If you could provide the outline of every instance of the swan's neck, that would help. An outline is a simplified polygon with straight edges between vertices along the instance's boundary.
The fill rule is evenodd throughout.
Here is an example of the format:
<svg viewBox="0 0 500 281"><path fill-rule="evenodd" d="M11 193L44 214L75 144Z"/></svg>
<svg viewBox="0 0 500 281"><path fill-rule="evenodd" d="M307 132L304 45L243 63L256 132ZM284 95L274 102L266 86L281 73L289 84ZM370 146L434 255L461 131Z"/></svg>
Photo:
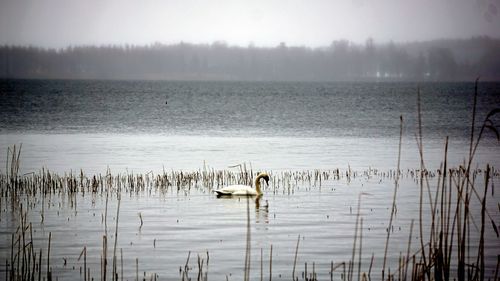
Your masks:
<svg viewBox="0 0 500 281"><path fill-rule="evenodd" d="M259 174L255 180L255 185L257 194L260 194L258 195L262 194L260 182L261 177Z"/></svg>

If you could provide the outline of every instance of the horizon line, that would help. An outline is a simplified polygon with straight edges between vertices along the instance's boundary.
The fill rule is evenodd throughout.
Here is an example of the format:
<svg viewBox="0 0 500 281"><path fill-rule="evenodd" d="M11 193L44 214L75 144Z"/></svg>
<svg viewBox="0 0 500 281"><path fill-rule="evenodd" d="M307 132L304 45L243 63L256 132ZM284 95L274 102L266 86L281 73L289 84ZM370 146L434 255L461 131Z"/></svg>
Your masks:
<svg viewBox="0 0 500 281"><path fill-rule="evenodd" d="M152 41L149 43L98 43L69 44L63 47L37 45L32 43L25 44L13 43L0 43L0 47L25 47L42 49L47 50L64 50L72 48L91 47L121 47L133 47L168 46L174 46L183 44L197 46L210 46L219 45L231 48L257 48L261 49L282 47L293 48L321 49L330 47L335 42L347 42L352 45L364 45L368 40L372 40L375 45L387 45L391 44L402 45L424 43L443 41L462 41L478 39L494 40L500 40L500 37L494 37L487 35L474 35L476 36L464 37L445 37L422 40L404 40L398 41L394 40L378 41L372 37L368 37L362 42L357 41L344 38L335 39L331 40L329 44L313 46L305 44L289 44L285 41L282 41L277 44L256 44L250 41L247 45L237 44L233 44L225 40L215 40L211 42L191 42L182 40L174 42L156 41Z"/></svg>

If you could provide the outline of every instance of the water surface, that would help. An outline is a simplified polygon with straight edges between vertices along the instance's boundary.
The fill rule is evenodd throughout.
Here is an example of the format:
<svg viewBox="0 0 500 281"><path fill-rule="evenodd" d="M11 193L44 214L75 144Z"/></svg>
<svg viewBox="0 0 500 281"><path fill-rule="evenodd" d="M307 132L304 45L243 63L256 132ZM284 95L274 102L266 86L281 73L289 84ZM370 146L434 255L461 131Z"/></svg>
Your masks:
<svg viewBox="0 0 500 281"><path fill-rule="evenodd" d="M252 171L264 170L273 173L316 169L366 172L376 169L382 172L397 168L400 116L404 120L401 166L404 171L419 169L420 161L416 140L417 125L417 92L420 88L425 162L428 169L438 169L444 157L445 137L449 136L448 165L460 165L468 156L474 83L330 83L91 81L1 80L0 87L0 159L6 159L7 146L22 143L21 173L37 172L43 167L60 174L105 174L108 169L115 174L154 173L215 169L240 170L229 166L243 163ZM393 178L371 175L354 179L324 182L321 186L304 182L295 184L290 194L287 189L267 189L258 206L254 200L250 202L252 257L252 280L259 280L261 252L265 269L269 264L270 248L273 244L273 278L290 279L297 236L301 235L297 272L303 272L307 261L310 273L313 263L321 279L327 279L331 262L349 261L352 254L358 196L362 193L363 240L362 269L366 271L374 253L374 271L380 272L381 262L394 185ZM245 249L247 202L239 199L218 199L210 192L211 186L200 186L189 191L149 192L122 195L119 225L118 248L123 249L126 279L135 279L135 259L139 257L139 271L158 274L164 280L177 279L190 251L192 267L197 268L196 259L210 255L209 278L236 280L242 279ZM52 256L54 272L63 279L80 278L78 255L86 245L93 276L98 277L102 238L106 231L102 218L105 212L105 195L76 195L76 211L67 196L61 194L42 200L38 197L29 213L29 221L33 222L36 248L46 247L48 232L53 233ZM406 251L411 219L417 219L419 188L414 178L408 176L402 181L398 197L399 205L390 246L389 263L394 270L400 253ZM10 238L20 221L17 213L7 207L8 199L2 198L0 258L4 262L10 255ZM477 124L483 121L489 111L500 106L500 83L480 83L477 104ZM472 167L484 169L486 163L499 167L500 151L495 135L487 130L478 150ZM493 233L488 228L488 275L494 267L499 244ZM113 195L109 201L107 221L109 239L113 242L117 201ZM499 221L495 197L488 201L493 220ZM417 250L419 241L415 231L411 249ZM141 229L138 213L142 214L145 223ZM41 224L42 207L45 213L45 222ZM423 231L429 228L427 219Z"/></svg>

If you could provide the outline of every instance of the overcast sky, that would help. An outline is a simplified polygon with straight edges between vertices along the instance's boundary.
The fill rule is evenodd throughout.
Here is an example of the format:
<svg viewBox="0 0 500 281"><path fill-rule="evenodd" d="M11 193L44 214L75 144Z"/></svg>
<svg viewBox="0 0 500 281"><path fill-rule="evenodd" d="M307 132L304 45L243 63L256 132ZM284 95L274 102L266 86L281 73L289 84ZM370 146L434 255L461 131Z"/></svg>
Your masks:
<svg viewBox="0 0 500 281"><path fill-rule="evenodd" d="M400 42L441 38L465 38L482 35L500 38L500 0L250 0L246 1L230 0L181 0L175 1L163 0L0 0L0 44L16 44L50 47L65 47L71 45L136 44L141 45L159 42L168 44L182 41L193 43L211 43L218 40L226 41L230 45L246 46L251 43L257 46L274 46L283 41L288 45L327 46L335 39L346 39L360 43L371 37L377 42L395 41Z"/></svg>

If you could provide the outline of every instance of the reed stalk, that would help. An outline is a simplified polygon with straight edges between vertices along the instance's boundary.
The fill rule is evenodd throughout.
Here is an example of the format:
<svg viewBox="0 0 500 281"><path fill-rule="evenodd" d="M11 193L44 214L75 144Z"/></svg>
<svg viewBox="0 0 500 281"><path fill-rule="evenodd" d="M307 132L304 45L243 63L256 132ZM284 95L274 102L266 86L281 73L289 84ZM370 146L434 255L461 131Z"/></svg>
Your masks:
<svg viewBox="0 0 500 281"><path fill-rule="evenodd" d="M117 199L118 203L117 208L117 212L116 219L114 243L113 252L113 259L112 263L113 271L113 280L116 280L117 268L117 257L116 253L118 236L118 231L119 215L120 211L121 195L117 195Z"/></svg>
<svg viewBox="0 0 500 281"><path fill-rule="evenodd" d="M404 270L403 281L406 281L407 279L408 266L410 257L411 242L413 230L414 223L414 219L411 220L410 231L408 241L406 257L405 262Z"/></svg>
<svg viewBox="0 0 500 281"><path fill-rule="evenodd" d="M263 248L261 248L260 255L260 281L263 281Z"/></svg>
<svg viewBox="0 0 500 281"><path fill-rule="evenodd" d="M419 208L419 225L420 233L419 237L420 239L421 249L423 261L423 265L424 273L426 273L429 280L430 280L430 273L427 272L427 261L424 243L423 238L423 189L424 167L423 153L422 132L421 110L420 93L420 89L418 89L417 94L417 109L418 131L417 140L418 148L420 156L420 179L419 183L420 185Z"/></svg>
<svg viewBox="0 0 500 281"><path fill-rule="evenodd" d="M360 281L361 271L362 253L362 247L363 229L363 218L361 218L360 221L360 232L359 245L358 262L358 281Z"/></svg>
<svg viewBox="0 0 500 281"><path fill-rule="evenodd" d="M251 253L251 241L250 220L250 213L249 200L249 196L247 196L246 199L247 206L246 223L246 245L245 256L244 277L244 281L248 281L250 277L250 273Z"/></svg>
<svg viewBox="0 0 500 281"><path fill-rule="evenodd" d="M382 280L384 280L384 275L386 264L388 247L389 243L390 235L392 227L393 218L395 213L396 207L397 189L398 191L399 183L400 166L401 158L402 137L403 131L403 118L404 117L400 116L400 129L399 140L398 153L397 168L394 186L393 198L392 203L391 211L388 228L384 252L384 256L382 270Z"/></svg>
<svg viewBox="0 0 500 281"><path fill-rule="evenodd" d="M295 251L293 267L292 274L292 280L295 280L295 273L297 258L299 245L300 239L300 235L298 235L298 237Z"/></svg>
<svg viewBox="0 0 500 281"><path fill-rule="evenodd" d="M273 250L273 246L271 243L270 248L270 254L269 269L269 281L272 281L272 266Z"/></svg>

